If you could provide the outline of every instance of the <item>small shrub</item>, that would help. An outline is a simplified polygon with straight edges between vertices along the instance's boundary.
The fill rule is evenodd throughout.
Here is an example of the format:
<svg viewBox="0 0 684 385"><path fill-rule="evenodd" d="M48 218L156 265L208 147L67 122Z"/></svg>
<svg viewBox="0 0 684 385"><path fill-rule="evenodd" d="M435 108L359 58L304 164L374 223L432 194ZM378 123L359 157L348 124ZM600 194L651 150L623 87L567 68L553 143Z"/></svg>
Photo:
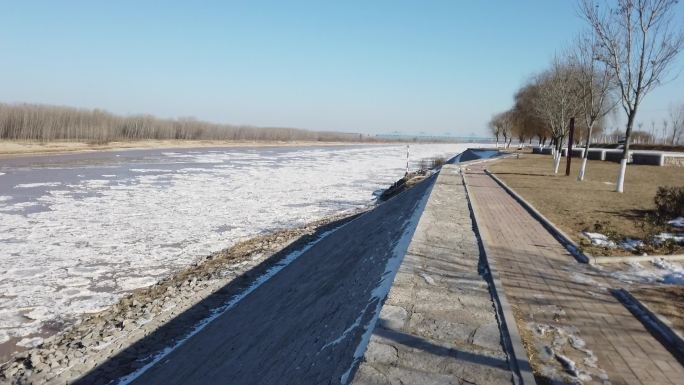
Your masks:
<svg viewBox="0 0 684 385"><path fill-rule="evenodd" d="M667 220L684 215L684 187L674 187L660 186L657 191L656 195L654 199L655 201L658 219L662 221Z"/></svg>
<svg viewBox="0 0 684 385"><path fill-rule="evenodd" d="M432 168L438 168L442 166L446 163L447 159L443 157L436 157L438 158L434 158L432 164Z"/></svg>

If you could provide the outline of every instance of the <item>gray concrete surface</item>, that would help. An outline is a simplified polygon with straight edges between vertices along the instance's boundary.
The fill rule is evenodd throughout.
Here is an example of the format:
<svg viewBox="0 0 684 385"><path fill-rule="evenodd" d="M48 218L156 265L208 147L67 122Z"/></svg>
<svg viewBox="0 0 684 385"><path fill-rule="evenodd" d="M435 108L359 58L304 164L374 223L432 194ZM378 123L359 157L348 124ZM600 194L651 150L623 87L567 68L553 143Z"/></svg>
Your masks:
<svg viewBox="0 0 684 385"><path fill-rule="evenodd" d="M501 335L487 281L481 276L480 252L476 234L474 230L465 190L457 166L448 165L443 167L390 292L381 312L379 321L374 331L364 357L353 381L355 385L421 384L510 384L514 381L501 341Z"/></svg>
<svg viewBox="0 0 684 385"><path fill-rule="evenodd" d="M413 214L421 211L434 182L433 177L356 219L324 238L277 274L260 286L231 309L219 317L132 382L136 384L241 384L338 384L354 363L354 353L358 348L366 327L374 318L379 299L373 293L383 278L388 262L400 246L401 237L414 231L416 223L409 221ZM485 345L494 344L483 329L472 336ZM498 364L501 358L491 357L492 362Z"/></svg>

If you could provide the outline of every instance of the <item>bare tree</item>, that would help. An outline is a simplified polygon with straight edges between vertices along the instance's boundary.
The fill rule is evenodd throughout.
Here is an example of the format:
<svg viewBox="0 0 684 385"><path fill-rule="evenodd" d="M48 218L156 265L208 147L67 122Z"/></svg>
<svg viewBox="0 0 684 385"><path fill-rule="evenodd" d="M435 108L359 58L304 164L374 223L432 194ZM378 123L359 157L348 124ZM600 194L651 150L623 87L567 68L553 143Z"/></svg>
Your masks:
<svg viewBox="0 0 684 385"><path fill-rule="evenodd" d="M513 115L512 115L511 111L507 111L502 113L498 117L498 123L501 127L501 132L504 138L505 149L509 148L514 135L513 129L514 125Z"/></svg>
<svg viewBox="0 0 684 385"><path fill-rule="evenodd" d="M603 118L613 110L616 105L613 71L603 62L598 60L599 46L593 35L585 34L578 38L571 60L572 65L577 69L577 77L582 106L583 122L586 128L585 149L577 181L583 181L585 176L589 149L594 128Z"/></svg>
<svg viewBox="0 0 684 385"><path fill-rule="evenodd" d="M629 146L634 122L639 105L647 94L662 83L676 57L684 45L684 34L679 27L672 27L672 20L678 0L628 0L600 1L605 7L600 6L598 0L580 0L580 13L591 27L601 48L598 58L611 68L614 73L623 109L627 117L626 138L616 186L616 192L623 192L626 168L629 157Z"/></svg>
<svg viewBox="0 0 684 385"><path fill-rule="evenodd" d="M488 124L490 129L490 130L495 137L496 141L496 148L499 148L499 139L502 133L502 129L498 121L497 122L498 115L493 115Z"/></svg>
<svg viewBox="0 0 684 385"><path fill-rule="evenodd" d="M515 95L515 103L511 111L514 125L513 130L521 141L526 137L531 141L533 137L537 137L540 148L548 135L547 127L544 122L537 115L534 108L535 99L538 97L538 88L535 83L530 83L520 89Z"/></svg>
<svg viewBox="0 0 684 385"><path fill-rule="evenodd" d="M490 128L492 132L496 138L496 147L498 148L499 137L503 135L504 141L504 148L508 148L513 137L513 118L509 110L501 113L495 114L491 119L489 123Z"/></svg>
<svg viewBox="0 0 684 385"><path fill-rule="evenodd" d="M682 134L684 131L684 104L677 106L671 106L669 111L671 127L671 131L668 135L670 144L674 145L678 144Z"/></svg>
<svg viewBox="0 0 684 385"><path fill-rule="evenodd" d="M555 147L554 154L554 173L558 173L564 142L569 132L569 123L571 118L578 116L582 110L581 91L578 86L577 71L568 63L556 57L552 63L552 67L535 78L537 94L534 100L534 108L538 117L547 124Z"/></svg>

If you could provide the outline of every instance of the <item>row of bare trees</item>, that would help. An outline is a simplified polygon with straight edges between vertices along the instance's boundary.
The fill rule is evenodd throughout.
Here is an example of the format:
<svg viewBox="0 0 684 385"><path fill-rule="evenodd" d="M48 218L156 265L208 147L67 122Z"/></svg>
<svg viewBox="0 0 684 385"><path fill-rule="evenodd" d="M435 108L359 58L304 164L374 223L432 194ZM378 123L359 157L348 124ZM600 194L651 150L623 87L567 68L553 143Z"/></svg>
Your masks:
<svg viewBox="0 0 684 385"><path fill-rule="evenodd" d="M676 58L684 46L684 32L679 25L672 24L678 0L579 0L580 15L586 21L588 28L565 53L556 56L547 70L534 76L516 93L514 106L508 111L494 115L489 125L496 138L503 136L505 140L513 136L530 138L537 137L541 145L549 138L553 146L554 172L558 172L562 149L568 137L570 119L575 119L578 136L588 149L592 137L604 129L605 118L620 106L626 117L625 142L616 185L616 192L623 192L626 168L629 157L629 146L632 139L646 137L648 133L634 130L636 116L643 99L654 89L666 80ZM681 119L684 112L678 112L672 124L673 144L681 135ZM588 151L584 151L584 156L578 177L580 181L585 177Z"/></svg>
<svg viewBox="0 0 684 385"><path fill-rule="evenodd" d="M226 140L243 141L372 141L373 137L357 134L306 130L290 128L268 128L248 126L236 126L199 121L192 118L168 119L160 119L149 115L119 116L100 110L90 110L31 104L0 104L0 139L30 141L84 141L96 143L104 143L112 141L127 141L149 139Z"/></svg>

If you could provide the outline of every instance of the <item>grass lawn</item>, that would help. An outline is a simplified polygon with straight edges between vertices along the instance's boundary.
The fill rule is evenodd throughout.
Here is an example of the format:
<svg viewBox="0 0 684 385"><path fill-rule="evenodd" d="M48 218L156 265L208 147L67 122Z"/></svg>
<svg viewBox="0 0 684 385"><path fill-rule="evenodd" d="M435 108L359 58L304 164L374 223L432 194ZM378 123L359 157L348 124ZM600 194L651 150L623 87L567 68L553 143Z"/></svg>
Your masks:
<svg viewBox="0 0 684 385"><path fill-rule="evenodd" d="M572 158L571 176L566 177L564 172L566 159L563 157L559 174L553 175L552 157L548 155L535 155L525 152L519 159L509 158L494 162L488 168L535 207L539 211L581 245L585 251L595 255L624 255L630 253L621 249L608 249L591 245L580 233L584 231L600 232L616 240L626 237L649 239L654 234L661 231L674 231L670 226L656 226L644 217L655 209L654 197L658 186L684 186L684 168L640 165L629 165L626 173L625 192L621 194L614 191L619 164L606 161L589 161L584 183L576 181L581 159ZM680 246L656 247L648 245L641 252L652 254L677 254L684 253L684 248Z"/></svg>

